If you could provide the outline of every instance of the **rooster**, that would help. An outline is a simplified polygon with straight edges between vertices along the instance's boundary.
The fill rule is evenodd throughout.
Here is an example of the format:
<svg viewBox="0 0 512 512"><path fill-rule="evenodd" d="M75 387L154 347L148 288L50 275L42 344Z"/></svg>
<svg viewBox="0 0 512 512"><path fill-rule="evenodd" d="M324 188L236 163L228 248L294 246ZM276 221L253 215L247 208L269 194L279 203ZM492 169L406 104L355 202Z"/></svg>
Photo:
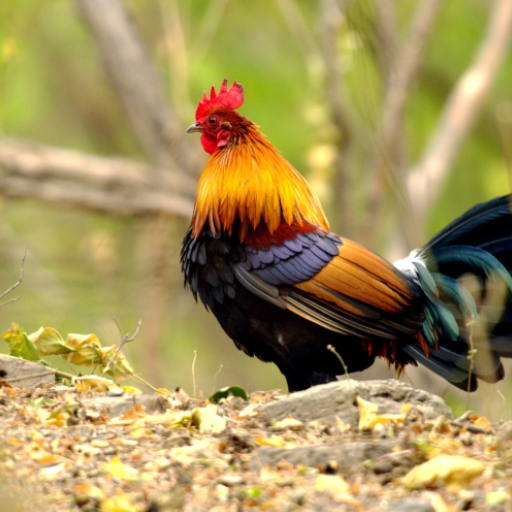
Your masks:
<svg viewBox="0 0 512 512"><path fill-rule="evenodd" d="M400 373L406 365L420 363L461 389L475 391L479 380L495 383L505 375L500 357L512 357L512 308L509 300L498 309L486 299L501 286L510 297L512 290L512 231L511 196L500 197L472 208L408 257L393 264L354 242L332 233L318 199L305 180L262 134L258 126L237 112L244 102L244 88L235 81L229 89L225 79L218 93L213 86L209 98L205 92L196 112L196 121L186 132L201 132L201 144L210 157L199 180L191 224L182 245L181 262L186 285L216 317L224 330L239 349L266 362L274 362L286 378L290 393L332 381L345 372L361 371L372 365L376 357L383 358ZM468 291L466 274L472 274L479 285L478 293Z"/></svg>

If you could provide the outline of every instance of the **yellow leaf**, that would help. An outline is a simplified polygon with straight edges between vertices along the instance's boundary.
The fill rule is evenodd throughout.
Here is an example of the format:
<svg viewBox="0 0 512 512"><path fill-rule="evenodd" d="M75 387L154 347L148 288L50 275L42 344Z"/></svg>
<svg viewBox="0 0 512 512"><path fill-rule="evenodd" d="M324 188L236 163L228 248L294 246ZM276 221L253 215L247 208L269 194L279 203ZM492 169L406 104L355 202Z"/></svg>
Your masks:
<svg viewBox="0 0 512 512"><path fill-rule="evenodd" d="M134 420L138 419L141 417L146 415L144 406L140 404L137 404L124 414L120 419L123 420L129 420L127 419Z"/></svg>
<svg viewBox="0 0 512 512"><path fill-rule="evenodd" d="M46 452L30 452L30 458L35 461L42 465L47 465L54 464L58 463L62 461L62 457Z"/></svg>
<svg viewBox="0 0 512 512"><path fill-rule="evenodd" d="M315 485L315 489L319 491L325 491L336 494L341 493L345 493L349 491L349 485L342 477L337 475L319 474L316 478Z"/></svg>
<svg viewBox="0 0 512 512"><path fill-rule="evenodd" d="M494 508L506 502L509 502L511 498L509 493L503 490L498 490L500 491L488 492L486 495L486 505L490 508Z"/></svg>
<svg viewBox="0 0 512 512"><path fill-rule="evenodd" d="M56 329L49 327L41 327L39 330L27 336L37 347L41 356L68 354L70 352L75 352L75 349L66 344L60 334Z"/></svg>
<svg viewBox="0 0 512 512"><path fill-rule="evenodd" d="M110 475L114 478L121 480L132 480L138 478L138 471L131 466L125 464L117 457L111 460L107 465L107 470Z"/></svg>
<svg viewBox="0 0 512 512"><path fill-rule="evenodd" d="M370 430L379 424L384 424L389 422L398 423L403 423L408 410L407 408L401 408L407 412L400 414L389 414L377 415L378 407L377 405L367 401L358 396L357 401L360 415L359 422L359 430Z"/></svg>
<svg viewBox="0 0 512 512"><path fill-rule="evenodd" d="M274 435L268 438L258 438L255 440L258 444L266 446L281 447L285 447L286 445L286 441L280 436L276 436Z"/></svg>
<svg viewBox="0 0 512 512"><path fill-rule="evenodd" d="M120 351L117 355L115 359L111 364L107 373L115 378L125 376L130 376L134 374L134 372L124 355ZM116 353L118 349L117 344L112 346L98 349L100 359L99 364L100 371L103 371L104 369Z"/></svg>
<svg viewBox="0 0 512 512"><path fill-rule="evenodd" d="M479 417L473 422L475 426L487 430L491 432L495 432L494 431L490 422L487 418L482 416L483 417Z"/></svg>
<svg viewBox="0 0 512 512"><path fill-rule="evenodd" d="M148 429L143 427L140 427L130 431L131 436L135 438L140 438L151 432L152 431Z"/></svg>
<svg viewBox="0 0 512 512"><path fill-rule="evenodd" d="M102 501L99 509L103 512L140 512L140 507L136 505L130 497L120 492L117 497L108 498Z"/></svg>
<svg viewBox="0 0 512 512"><path fill-rule="evenodd" d="M206 432L219 433L226 429L226 420L217 414L217 406L212 404L202 408L194 408L191 413L191 424L200 430Z"/></svg>
<svg viewBox="0 0 512 512"><path fill-rule="evenodd" d="M86 334L88 335L74 334L69 333L67 337L65 344L76 351L68 354L62 354L61 357L71 363L79 365L95 366L101 363L101 356L99 351L101 348L101 344L98 338L95 334Z"/></svg>
<svg viewBox="0 0 512 512"><path fill-rule="evenodd" d="M119 386L128 394L142 394L142 391L137 388L127 385L123 385L125 386Z"/></svg>
<svg viewBox="0 0 512 512"><path fill-rule="evenodd" d="M73 378L73 384L76 390L79 392L97 391L98 392L102 391L106 391L119 388L116 384L108 379L102 377L96 376L85 376L77 377Z"/></svg>
<svg viewBox="0 0 512 512"><path fill-rule="evenodd" d="M485 466L482 462L466 457L454 455L440 455L420 465L413 468L404 478L403 482L407 488L413 489L436 484L454 484L467 485L484 471Z"/></svg>
<svg viewBox="0 0 512 512"><path fill-rule="evenodd" d="M75 493L83 495L93 499L101 500L105 498L103 491L99 488L87 481L83 484L75 485Z"/></svg>
<svg viewBox="0 0 512 512"><path fill-rule="evenodd" d="M304 424L300 421L290 416L280 421L276 421L272 426L274 430L285 430L287 429L300 430L303 428Z"/></svg>
<svg viewBox="0 0 512 512"><path fill-rule="evenodd" d="M39 352L37 348L20 325L14 322L13 322L9 330L6 331L2 336L9 345L10 347L10 355L32 361L37 361L40 359Z"/></svg>

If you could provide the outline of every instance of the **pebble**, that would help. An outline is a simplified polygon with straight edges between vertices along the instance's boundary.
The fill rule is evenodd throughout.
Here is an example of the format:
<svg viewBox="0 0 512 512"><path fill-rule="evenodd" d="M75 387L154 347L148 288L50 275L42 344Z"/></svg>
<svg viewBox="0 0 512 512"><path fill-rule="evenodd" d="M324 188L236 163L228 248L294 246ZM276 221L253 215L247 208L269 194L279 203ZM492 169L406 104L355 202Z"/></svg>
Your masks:
<svg viewBox="0 0 512 512"><path fill-rule="evenodd" d="M237 474L234 474L228 473L221 476L217 479L217 484L221 484L226 486L229 487L235 487L241 485L245 483L245 479L241 476Z"/></svg>
<svg viewBox="0 0 512 512"><path fill-rule="evenodd" d="M414 498L403 498L405 499L398 500L391 503L385 512L436 512L430 502L422 499Z"/></svg>

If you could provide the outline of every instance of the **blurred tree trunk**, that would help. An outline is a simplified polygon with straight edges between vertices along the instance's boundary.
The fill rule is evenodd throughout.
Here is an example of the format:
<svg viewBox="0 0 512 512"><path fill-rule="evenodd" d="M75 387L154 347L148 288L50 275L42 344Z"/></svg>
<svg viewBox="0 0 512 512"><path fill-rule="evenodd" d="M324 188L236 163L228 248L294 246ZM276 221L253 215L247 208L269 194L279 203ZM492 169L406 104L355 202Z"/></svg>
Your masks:
<svg viewBox="0 0 512 512"><path fill-rule="evenodd" d="M201 168L194 163L196 153L184 139L184 134L173 109L166 103L164 89L159 78L149 60L139 34L122 2L118 0L76 0L78 5L98 44L105 68L133 130L154 166L151 178L158 186L162 183L161 171L181 167L185 173L190 175ZM161 386L165 383L165 369L162 365L163 343L167 325L170 291L174 282L181 278L178 263L178 251L174 250L173 243L176 239L175 222L170 216L161 214L146 220L142 225L138 241L142 274L146 275L146 287L141 296L140 306L142 311L143 326L141 332L143 348L140 352L144 370L151 378L152 385Z"/></svg>

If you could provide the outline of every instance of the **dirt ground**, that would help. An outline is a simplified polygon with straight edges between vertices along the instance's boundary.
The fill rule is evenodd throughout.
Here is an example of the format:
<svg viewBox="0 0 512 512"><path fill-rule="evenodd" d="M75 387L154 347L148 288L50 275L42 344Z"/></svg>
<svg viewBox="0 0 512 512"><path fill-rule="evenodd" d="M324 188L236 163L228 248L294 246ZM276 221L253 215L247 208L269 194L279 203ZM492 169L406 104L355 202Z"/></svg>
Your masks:
<svg viewBox="0 0 512 512"><path fill-rule="evenodd" d="M291 417L278 420L269 418L258 409L283 398L277 391L250 395L249 402L231 395L217 406L193 399L178 390L163 398L152 397L123 411L101 409L102 400L115 399L106 393L78 392L73 388L58 384L29 388L13 388L4 381L0 391L0 511L19 512L48 510L85 512L230 511L407 511L455 512L461 510L510 511L512 484L512 424L492 425L485 419L467 414L456 422L444 416L431 420L405 406L401 415L376 413L369 402L359 402L359 424L355 426L341 420L304 422Z"/></svg>

